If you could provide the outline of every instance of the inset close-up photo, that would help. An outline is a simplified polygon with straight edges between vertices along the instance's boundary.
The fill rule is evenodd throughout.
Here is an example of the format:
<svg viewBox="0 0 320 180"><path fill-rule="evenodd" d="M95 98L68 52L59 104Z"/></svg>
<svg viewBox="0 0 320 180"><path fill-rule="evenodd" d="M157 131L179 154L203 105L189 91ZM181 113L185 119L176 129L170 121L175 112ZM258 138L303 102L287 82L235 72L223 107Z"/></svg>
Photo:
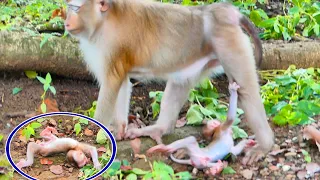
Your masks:
<svg viewBox="0 0 320 180"><path fill-rule="evenodd" d="M112 147L111 142L104 130L94 123L86 119L80 117L74 116L57 115L37 119L23 126L14 136L10 145L10 154L17 167L25 173L34 178L39 179L53 179L57 178L80 179L84 179L92 176L101 170L110 160L112 153ZM14 178L20 178L19 174L15 173Z"/></svg>

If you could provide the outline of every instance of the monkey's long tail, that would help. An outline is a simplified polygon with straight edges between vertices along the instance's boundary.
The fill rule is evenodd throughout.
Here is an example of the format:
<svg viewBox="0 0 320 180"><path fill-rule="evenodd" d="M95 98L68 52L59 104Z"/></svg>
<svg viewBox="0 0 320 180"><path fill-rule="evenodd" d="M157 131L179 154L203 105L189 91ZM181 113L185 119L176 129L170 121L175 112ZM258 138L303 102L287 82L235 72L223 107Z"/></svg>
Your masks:
<svg viewBox="0 0 320 180"><path fill-rule="evenodd" d="M255 28L253 24L246 16L242 16L240 20L240 24L243 29L250 35L253 40L253 41L255 48L255 52L257 67L259 68L261 66L262 58L262 44L260 38L258 37L258 33Z"/></svg>
<svg viewBox="0 0 320 180"><path fill-rule="evenodd" d="M170 158L175 162L181 164L192 165L191 162L191 160L189 159L184 160L182 159L178 159L173 156L173 154L170 154Z"/></svg>

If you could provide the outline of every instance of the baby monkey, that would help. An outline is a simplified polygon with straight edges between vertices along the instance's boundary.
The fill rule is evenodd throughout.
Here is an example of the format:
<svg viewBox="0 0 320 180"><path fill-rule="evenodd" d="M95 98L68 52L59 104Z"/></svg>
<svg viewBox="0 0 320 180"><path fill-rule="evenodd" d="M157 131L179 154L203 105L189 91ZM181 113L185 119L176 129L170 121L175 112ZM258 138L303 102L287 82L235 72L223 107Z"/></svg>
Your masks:
<svg viewBox="0 0 320 180"><path fill-rule="evenodd" d="M95 168L99 170L101 169L101 165L98 160L98 156L97 149L93 146L87 144L81 143L73 139L69 138L59 138L54 135L58 132L55 128L51 127L47 127L47 128L43 130L40 134L46 141L40 143L30 142L27 148L27 159L22 159L16 164L19 169L29 166L33 164L35 154L39 154L43 156L47 156L56 153L67 152L67 160L71 162L76 164L78 167L82 167L89 162L89 160L86 155L92 158L93 163Z"/></svg>
<svg viewBox="0 0 320 180"><path fill-rule="evenodd" d="M191 165L197 169L204 169L209 168L206 172L208 174L215 175L221 172L224 166L221 161L227 154L231 153L235 155L239 154L247 147L251 147L255 145L255 141L251 140L241 140L235 147L232 135L232 125L236 117L237 101L238 97L237 90L240 87L235 83L229 84L230 98L229 111L228 109L227 119L222 125L219 121L215 120L208 121L206 124L204 135L211 134L212 138L211 142L208 146L204 148L200 148L198 143L195 137L191 136L185 138L174 142L168 145L161 144L153 147L148 150L147 153L148 154L156 152L169 153L172 160L180 164L184 164ZM172 153L182 148L186 149L188 156L189 154L190 159L178 159L173 157Z"/></svg>

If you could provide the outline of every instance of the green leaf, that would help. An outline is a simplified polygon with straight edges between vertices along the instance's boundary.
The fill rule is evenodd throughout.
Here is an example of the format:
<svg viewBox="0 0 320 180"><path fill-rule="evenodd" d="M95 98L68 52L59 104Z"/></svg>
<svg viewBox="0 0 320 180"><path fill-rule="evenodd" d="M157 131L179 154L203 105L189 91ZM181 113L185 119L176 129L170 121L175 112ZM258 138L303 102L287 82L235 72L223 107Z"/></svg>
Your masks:
<svg viewBox="0 0 320 180"><path fill-rule="evenodd" d="M30 79L35 79L36 78L38 74L34 71L25 71L25 75Z"/></svg>
<svg viewBox="0 0 320 180"><path fill-rule="evenodd" d="M49 88L51 92L55 95L56 95L56 89L52 86L49 87Z"/></svg>
<svg viewBox="0 0 320 180"><path fill-rule="evenodd" d="M42 126L43 125L37 122L32 122L30 126L34 129L36 129Z"/></svg>
<svg viewBox="0 0 320 180"><path fill-rule="evenodd" d="M206 116L210 116L211 115L215 113L213 112L209 109L202 107L200 107L200 110L202 114Z"/></svg>
<svg viewBox="0 0 320 180"><path fill-rule="evenodd" d="M43 85L44 92L45 90L46 92L49 88L50 86L51 85L47 83Z"/></svg>
<svg viewBox="0 0 320 180"><path fill-rule="evenodd" d="M295 6L289 9L289 14L292 14L290 15L294 14L298 14L300 10L301 9L297 6Z"/></svg>
<svg viewBox="0 0 320 180"><path fill-rule="evenodd" d="M241 138L247 138L248 136L246 132L242 129L237 126L232 126L232 130L233 134L232 135L234 139Z"/></svg>
<svg viewBox="0 0 320 180"><path fill-rule="evenodd" d="M42 112L42 113L46 113L47 109L47 107L45 103L43 102L40 107Z"/></svg>
<svg viewBox="0 0 320 180"><path fill-rule="evenodd" d="M129 166L130 164L127 160L123 160L122 163L124 166Z"/></svg>
<svg viewBox="0 0 320 180"><path fill-rule="evenodd" d="M133 173L139 175L144 175L148 173L149 173L149 171L145 171L138 168L134 168L130 171Z"/></svg>
<svg viewBox="0 0 320 180"><path fill-rule="evenodd" d="M222 175L233 174L237 173L236 172L232 167L228 166L224 168L222 172Z"/></svg>
<svg viewBox="0 0 320 180"><path fill-rule="evenodd" d="M153 118L155 118L160 112L160 107L159 102L158 104L155 100L151 105L153 114Z"/></svg>
<svg viewBox="0 0 320 180"><path fill-rule="evenodd" d="M279 102L271 108L271 113L274 114L279 111L285 106L288 104L288 103L284 101L281 101Z"/></svg>
<svg viewBox="0 0 320 180"><path fill-rule="evenodd" d="M108 138L107 137L106 132L102 129L100 129L97 134L96 141L98 144L105 144L106 143Z"/></svg>
<svg viewBox="0 0 320 180"><path fill-rule="evenodd" d="M14 89L13 87L12 94L14 95L18 94L21 90L22 92L22 88L19 88L15 87Z"/></svg>
<svg viewBox="0 0 320 180"><path fill-rule="evenodd" d="M299 23L305 23L307 20L307 18L301 18L299 21Z"/></svg>
<svg viewBox="0 0 320 180"><path fill-rule="evenodd" d="M79 121L82 125L83 124L88 125L88 120L83 118L80 118Z"/></svg>
<svg viewBox="0 0 320 180"><path fill-rule="evenodd" d="M114 161L108 169L108 171L107 171L110 176L112 176L116 175L116 173L119 169L120 171L121 163L122 162Z"/></svg>
<svg viewBox="0 0 320 180"><path fill-rule="evenodd" d="M35 77L43 84L46 84L46 80L43 78L39 76Z"/></svg>
<svg viewBox="0 0 320 180"><path fill-rule="evenodd" d="M45 81L47 81L45 82L49 84L53 81L52 80L50 73L47 73Z"/></svg>
<svg viewBox="0 0 320 180"><path fill-rule="evenodd" d="M258 25L261 21L262 19L260 14L259 11L255 10L254 10L250 12L250 16L249 16L251 21L256 25Z"/></svg>
<svg viewBox="0 0 320 180"><path fill-rule="evenodd" d="M77 136L81 131L81 127L80 123L76 123L74 126L74 130L76 133Z"/></svg>
<svg viewBox="0 0 320 180"><path fill-rule="evenodd" d="M280 32L279 27L278 21L276 24L275 22L273 26L274 28L275 32L279 33Z"/></svg>
<svg viewBox="0 0 320 180"><path fill-rule="evenodd" d="M301 151L304 156L305 161L308 163L312 162L311 161L311 157L307 151L303 149L301 149Z"/></svg>
<svg viewBox="0 0 320 180"><path fill-rule="evenodd" d="M201 124L202 120L203 120L203 116L201 112L200 111L200 106L196 104L195 104L191 105L191 106L187 112L186 118L187 120L187 124Z"/></svg>
<svg viewBox="0 0 320 180"><path fill-rule="evenodd" d="M153 173L151 172L143 176L143 180L148 180L152 179L153 175Z"/></svg>
<svg viewBox="0 0 320 180"><path fill-rule="evenodd" d="M276 125L283 126L287 124L287 120L286 117L282 116L284 115L277 114L272 120Z"/></svg>
<svg viewBox="0 0 320 180"><path fill-rule="evenodd" d="M0 134L0 142L1 142L4 136L3 134Z"/></svg>
<svg viewBox="0 0 320 180"><path fill-rule="evenodd" d="M319 36L320 27L319 24L315 24L313 27L313 28L315 35Z"/></svg>
<svg viewBox="0 0 320 180"><path fill-rule="evenodd" d="M279 76L275 78L276 83L280 84L281 85L285 86L289 84L296 83L297 81L295 79L288 75L282 75L284 76Z"/></svg>
<svg viewBox="0 0 320 180"><path fill-rule="evenodd" d="M126 175L126 180L137 180L138 178L136 174L131 173L131 175L130 173L127 177Z"/></svg>
<svg viewBox="0 0 320 180"><path fill-rule="evenodd" d="M304 112L307 116L312 116L320 114L320 106L314 103L307 100L302 100L298 102L297 106L297 110L300 111Z"/></svg>
<svg viewBox="0 0 320 180"><path fill-rule="evenodd" d="M258 27L263 28L268 28L273 27L273 26L275 22L275 18L270 18L272 19L267 19L263 21L261 21L258 25Z"/></svg>

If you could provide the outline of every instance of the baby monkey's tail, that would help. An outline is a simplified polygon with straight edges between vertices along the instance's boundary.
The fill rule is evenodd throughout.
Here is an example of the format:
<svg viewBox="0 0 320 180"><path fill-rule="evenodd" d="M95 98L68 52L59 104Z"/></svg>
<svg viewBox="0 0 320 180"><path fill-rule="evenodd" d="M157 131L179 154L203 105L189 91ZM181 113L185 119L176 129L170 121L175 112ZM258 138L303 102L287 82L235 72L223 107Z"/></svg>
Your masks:
<svg viewBox="0 0 320 180"><path fill-rule="evenodd" d="M180 164L191 165L192 165L191 162L191 160L189 159L184 159L186 160L180 159L178 159L173 156L173 154L170 154L170 158L175 162Z"/></svg>

